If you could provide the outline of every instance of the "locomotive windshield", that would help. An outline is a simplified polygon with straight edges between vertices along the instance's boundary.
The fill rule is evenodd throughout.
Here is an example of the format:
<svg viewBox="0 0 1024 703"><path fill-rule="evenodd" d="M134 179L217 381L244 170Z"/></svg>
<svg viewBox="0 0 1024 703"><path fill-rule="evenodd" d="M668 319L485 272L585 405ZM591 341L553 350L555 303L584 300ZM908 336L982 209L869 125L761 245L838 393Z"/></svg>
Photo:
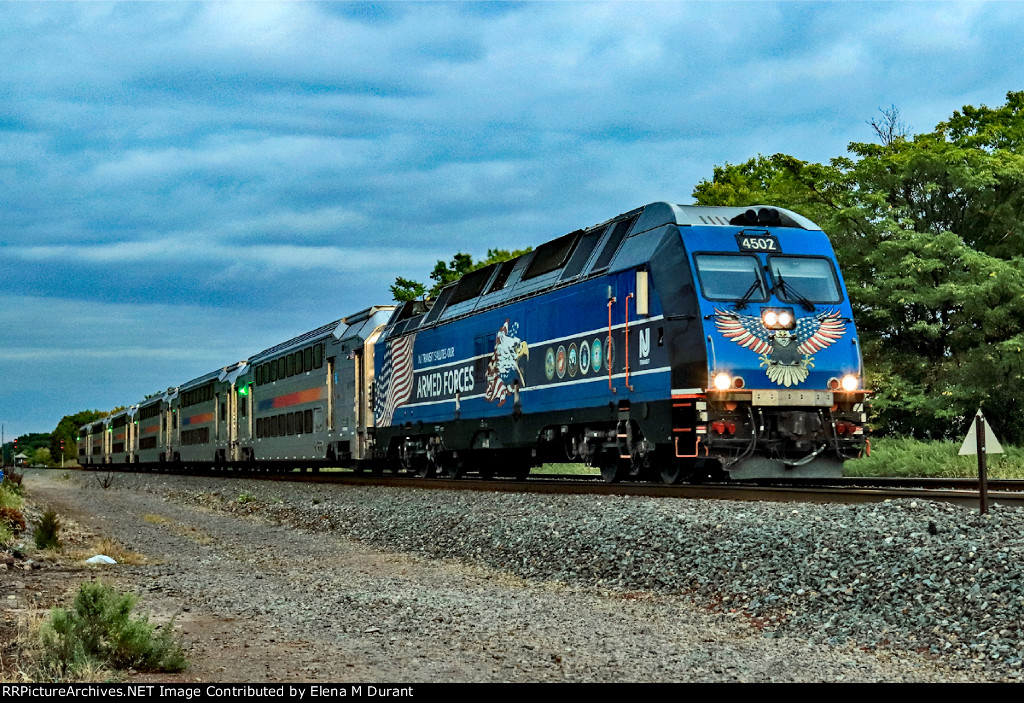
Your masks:
<svg viewBox="0 0 1024 703"><path fill-rule="evenodd" d="M763 302L767 300L766 288L762 276L758 260L755 256L698 254L694 258L704 296L712 300L737 300Z"/></svg>
<svg viewBox="0 0 1024 703"><path fill-rule="evenodd" d="M829 259L815 257L769 256L769 265L771 274L776 283L775 289L781 299L787 302L837 303L841 301L841 295L835 271Z"/></svg>

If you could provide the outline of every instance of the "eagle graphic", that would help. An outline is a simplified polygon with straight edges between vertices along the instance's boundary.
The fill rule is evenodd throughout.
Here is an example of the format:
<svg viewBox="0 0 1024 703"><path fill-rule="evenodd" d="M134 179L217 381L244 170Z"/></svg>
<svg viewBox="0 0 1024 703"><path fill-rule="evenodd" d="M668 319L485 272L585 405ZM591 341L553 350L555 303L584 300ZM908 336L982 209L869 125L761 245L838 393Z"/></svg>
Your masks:
<svg viewBox="0 0 1024 703"><path fill-rule="evenodd" d="M496 336L495 347L487 367L486 378L488 383L485 397L488 402L498 401L499 406L503 405L513 383L518 382L521 387L526 385L522 370L519 366L519 359L524 356L529 359L529 345L518 337L518 321L510 327L507 318Z"/></svg>
<svg viewBox="0 0 1024 703"><path fill-rule="evenodd" d="M810 368L814 367L813 354L833 344L845 334L846 327L839 310L828 310L798 319L794 330L769 330L762 322L761 317L715 308L714 320L716 328L728 339L760 355L760 366L764 368L769 379L779 385L787 387L798 385L808 377Z"/></svg>

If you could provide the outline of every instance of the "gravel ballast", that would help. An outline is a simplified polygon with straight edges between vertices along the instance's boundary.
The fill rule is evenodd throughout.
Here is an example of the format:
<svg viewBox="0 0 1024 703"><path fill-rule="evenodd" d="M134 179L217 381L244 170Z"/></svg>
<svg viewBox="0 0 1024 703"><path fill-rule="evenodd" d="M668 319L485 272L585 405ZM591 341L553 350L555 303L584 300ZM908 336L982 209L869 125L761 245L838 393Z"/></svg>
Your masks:
<svg viewBox="0 0 1024 703"><path fill-rule="evenodd" d="M108 492L86 477L74 478L83 490L111 502L123 491L145 494L198 513L239 517L257 533L276 534L282 529L351 540L370 548L505 572L533 583L563 584L571 600L575 588L610 594L626 610L649 600L681 598L754 634L764 648L737 654L738 670L697 666L691 680L842 680L843 664L821 669L814 662L849 660L849 680L1018 680L1024 643L1024 582L1021 564L1024 511L997 507L986 517L971 509L923 501L899 500L877 504L827 505L470 492L119 474ZM905 671L867 671L859 658L865 651L906 663L931 661L935 668L916 679ZM206 605L255 614L275 611L282 603L255 596L244 606L207 589ZM677 671L645 673L632 665L630 677L601 666L572 680L661 680ZM383 607L416 601L413 593L359 595ZM644 648L642 632L624 635L623 652ZM183 578L180 570L154 568L158 583ZM302 583L298 603L302 595L328 587L322 579ZM668 637L652 619L649 638ZM304 567L317 556L296 552ZM481 603L473 618L496 606ZM547 680L536 672L520 680Z"/></svg>
<svg viewBox="0 0 1024 703"><path fill-rule="evenodd" d="M985 517L973 509L925 501L898 500L860 505L824 505L522 494L481 494L463 491L419 491L384 488L310 488L316 497L298 503L276 485L256 485L253 495L286 501L252 505L225 500L223 506L242 511L258 510L313 531L339 531L362 541L392 549L459 559L509 571L526 578L663 593L691 593L707 601L742 610L767 625L765 637L781 631L819 641L926 651L960 667L979 666L1002 675L1017 676L1024 656L1024 510L995 507ZM206 491L177 494L184 500L210 496ZM236 488L230 485L213 490L227 499Z"/></svg>

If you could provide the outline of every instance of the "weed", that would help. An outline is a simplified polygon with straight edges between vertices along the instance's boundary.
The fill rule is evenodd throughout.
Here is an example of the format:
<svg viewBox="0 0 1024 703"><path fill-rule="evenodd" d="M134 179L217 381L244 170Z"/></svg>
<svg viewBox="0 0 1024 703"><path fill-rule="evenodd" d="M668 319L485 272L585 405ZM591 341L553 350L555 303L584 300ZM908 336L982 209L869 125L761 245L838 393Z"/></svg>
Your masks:
<svg viewBox="0 0 1024 703"><path fill-rule="evenodd" d="M41 550L60 548L59 533L61 526L60 521L56 513L52 510L47 510L43 514L38 524L33 533L33 537L36 547Z"/></svg>
<svg viewBox="0 0 1024 703"><path fill-rule="evenodd" d="M13 530L9 527L7 523L0 521L0 547L6 547L14 543L15 537Z"/></svg>
<svg viewBox="0 0 1024 703"><path fill-rule="evenodd" d="M82 584L70 609L58 608L51 609L49 620L40 627L42 650L38 657L37 667L42 677L71 678L106 667L121 669L134 668L141 671L181 671L188 667L181 646L172 640L173 620L157 632L157 626L149 623L148 616L131 617L138 598L131 594L120 593L100 581Z"/></svg>
<svg viewBox="0 0 1024 703"><path fill-rule="evenodd" d="M247 492L245 492L240 494L237 498L237 502L242 503L246 503L257 500L255 496Z"/></svg>
<svg viewBox="0 0 1024 703"><path fill-rule="evenodd" d="M14 535L20 534L26 529L26 525L24 517L21 511L16 508L8 507L0 507L0 525L6 525Z"/></svg>

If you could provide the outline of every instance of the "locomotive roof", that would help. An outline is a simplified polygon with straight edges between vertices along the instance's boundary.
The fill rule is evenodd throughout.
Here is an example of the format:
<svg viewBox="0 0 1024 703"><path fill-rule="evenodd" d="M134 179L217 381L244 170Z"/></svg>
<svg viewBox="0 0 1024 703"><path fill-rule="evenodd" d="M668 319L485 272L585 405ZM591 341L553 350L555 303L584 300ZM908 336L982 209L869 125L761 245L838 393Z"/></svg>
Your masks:
<svg viewBox="0 0 1024 703"><path fill-rule="evenodd" d="M386 336L397 336L532 295L542 291L570 284L580 279L637 266L649 261L665 233L655 231L667 226L747 226L759 222L764 226L778 226L820 231L812 221L792 211L771 206L713 207L655 202L625 213L583 230L578 230L541 244L535 249L512 260L488 266L469 273L442 289L435 301L410 301L398 308L390 320Z"/></svg>
<svg viewBox="0 0 1024 703"><path fill-rule="evenodd" d="M674 224L682 226L737 226L738 222L732 221L751 210L758 211L766 209L776 211L780 217L780 222L777 226L794 227L809 230L820 230L820 227L806 217L787 209L775 206L755 205L741 207L731 206L711 206L681 205L664 202L656 202L644 206L642 214L633 229L633 233L643 232L667 224Z"/></svg>

